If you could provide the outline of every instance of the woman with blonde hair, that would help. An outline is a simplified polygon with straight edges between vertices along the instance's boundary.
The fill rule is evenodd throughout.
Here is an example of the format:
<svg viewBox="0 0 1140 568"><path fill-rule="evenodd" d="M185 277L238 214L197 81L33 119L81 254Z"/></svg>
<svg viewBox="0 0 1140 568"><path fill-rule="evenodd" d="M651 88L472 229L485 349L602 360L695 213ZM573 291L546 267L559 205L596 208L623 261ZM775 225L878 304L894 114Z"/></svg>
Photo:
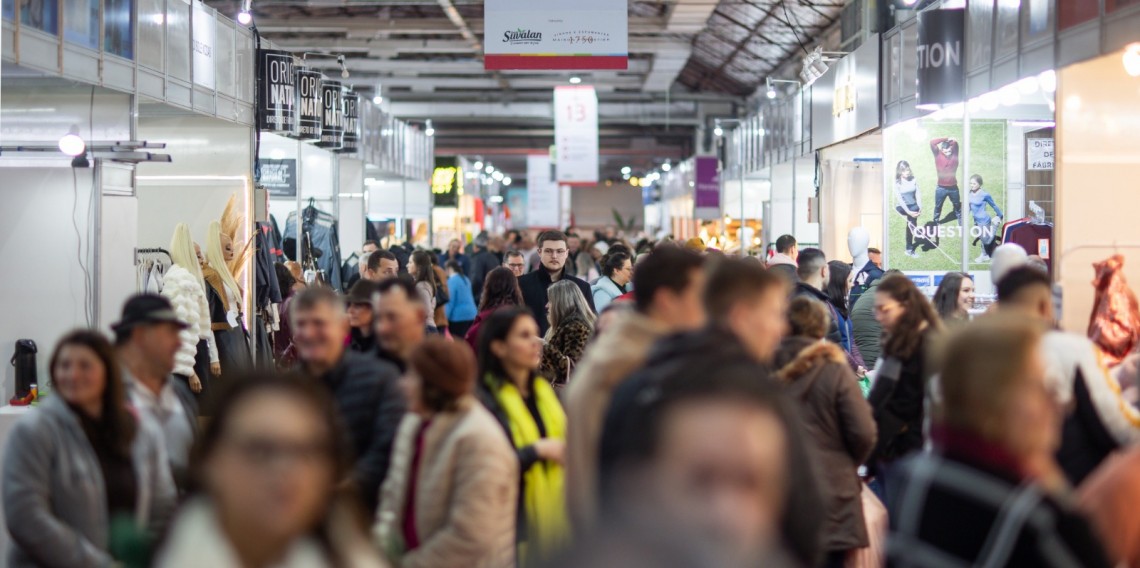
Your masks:
<svg viewBox="0 0 1140 568"><path fill-rule="evenodd" d="M565 280L556 283L548 289L548 318L550 326L544 338L540 374L549 379L557 386L562 387L568 382L569 374L580 359L593 332L596 318L590 309L581 291L574 282Z"/></svg>
<svg viewBox="0 0 1140 568"><path fill-rule="evenodd" d="M233 374L252 365L252 359L248 340L243 323L242 298L242 289L229 270L228 263L236 256L232 240L222 232L220 223L216 221L210 224L207 236L206 264L203 268L203 276L208 285L206 292L210 316L211 328L214 334L218 350L222 377Z"/></svg>
<svg viewBox="0 0 1140 568"><path fill-rule="evenodd" d="M170 300L180 319L189 325L181 334L181 347L176 357L175 375L187 382L192 392L200 395L208 383L208 375L220 375L220 361L216 341L210 326L210 311L204 287L204 281L188 225L181 223L176 226L170 245L170 253L173 264L165 277L165 283L161 293Z"/></svg>

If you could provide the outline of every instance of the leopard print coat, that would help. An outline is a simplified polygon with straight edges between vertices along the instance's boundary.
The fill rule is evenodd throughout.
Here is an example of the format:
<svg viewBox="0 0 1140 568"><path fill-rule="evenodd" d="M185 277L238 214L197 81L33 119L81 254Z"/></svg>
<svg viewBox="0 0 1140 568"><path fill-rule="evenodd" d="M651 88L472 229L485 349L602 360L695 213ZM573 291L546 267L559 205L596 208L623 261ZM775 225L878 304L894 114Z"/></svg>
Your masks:
<svg viewBox="0 0 1140 568"><path fill-rule="evenodd" d="M584 351L592 333L592 327L581 319L574 319L563 323L558 327L544 347L540 370L540 375L556 384L566 384L569 372L579 361ZM567 359L569 357L569 370Z"/></svg>

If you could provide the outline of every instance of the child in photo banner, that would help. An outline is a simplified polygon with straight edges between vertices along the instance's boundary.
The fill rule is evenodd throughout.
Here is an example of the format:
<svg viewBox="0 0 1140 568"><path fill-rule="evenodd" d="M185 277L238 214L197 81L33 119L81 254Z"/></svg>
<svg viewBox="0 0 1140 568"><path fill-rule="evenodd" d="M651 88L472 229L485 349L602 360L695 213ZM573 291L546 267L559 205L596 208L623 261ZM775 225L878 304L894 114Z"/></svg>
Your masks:
<svg viewBox="0 0 1140 568"><path fill-rule="evenodd" d="M906 254L911 257L918 257L915 248L915 232L918 218L921 213L920 197L918 185L908 161L903 160L898 162L896 169L895 194L897 202L896 211L906 218Z"/></svg>
<svg viewBox="0 0 1140 568"><path fill-rule="evenodd" d="M989 262L993 251L999 243L997 236L998 227L1001 227L1004 214L990 194L983 187L984 181L980 175L975 174L970 177L970 189L968 200L971 214L976 228L971 232L976 236L974 244L980 239L983 247L983 253L973 261L979 263ZM996 216L992 218L987 209L987 204L992 208Z"/></svg>

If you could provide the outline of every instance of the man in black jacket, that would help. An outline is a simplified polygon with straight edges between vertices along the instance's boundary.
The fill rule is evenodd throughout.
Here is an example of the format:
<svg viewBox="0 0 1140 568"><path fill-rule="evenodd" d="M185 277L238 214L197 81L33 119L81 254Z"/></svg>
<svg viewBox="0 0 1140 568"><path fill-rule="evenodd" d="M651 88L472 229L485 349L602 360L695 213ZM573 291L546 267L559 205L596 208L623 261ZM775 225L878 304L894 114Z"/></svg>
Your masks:
<svg viewBox="0 0 1140 568"><path fill-rule="evenodd" d="M564 278L574 282L578 286L592 311L596 311L590 286L587 282L571 275L566 265L569 253L567 238L561 231L551 230L540 234L537 241L541 264L540 268L519 278L519 284L525 303L531 310L540 327L540 334L544 336L549 326L546 307L548 302L547 289L554 283Z"/></svg>
<svg viewBox="0 0 1140 568"><path fill-rule="evenodd" d="M327 387L334 399L356 455L355 476L364 510L376 511L380 486L387 473L393 441L399 424L406 410L406 402L398 384L399 374L395 367L371 355L352 352L346 349L344 340L349 330L344 301L332 290L321 288L309 288L294 298L291 310L293 338L303 372Z"/></svg>
<svg viewBox="0 0 1140 568"><path fill-rule="evenodd" d="M838 318L834 308L831 304L827 295L823 291L826 286L830 276L826 256L821 250L814 248L806 248L799 252L797 274L799 280L796 284L792 294L792 298L803 296L821 302L827 309L830 321L826 338L837 345L843 346L838 323Z"/></svg>
<svg viewBox="0 0 1140 568"><path fill-rule="evenodd" d="M473 242L474 255L471 257L468 275L471 281L472 290L475 301L478 305L480 301L484 281L488 273L501 265L503 261L501 250L503 246L501 237L488 238L485 234L480 234Z"/></svg>

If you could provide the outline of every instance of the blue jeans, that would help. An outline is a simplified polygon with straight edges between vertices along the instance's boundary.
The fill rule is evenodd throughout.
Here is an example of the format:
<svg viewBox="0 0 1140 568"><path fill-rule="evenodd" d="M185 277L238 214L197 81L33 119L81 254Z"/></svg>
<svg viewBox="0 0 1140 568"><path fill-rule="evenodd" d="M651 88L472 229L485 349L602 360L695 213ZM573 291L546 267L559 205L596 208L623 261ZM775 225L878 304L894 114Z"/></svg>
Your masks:
<svg viewBox="0 0 1140 568"><path fill-rule="evenodd" d="M934 214L933 218L936 223L943 224L956 219L960 222L961 218L961 210L960 191L957 185L946 187L939 185L936 189L936 196ZM952 213L947 214L946 218L941 218L941 212L946 199L950 200L953 207Z"/></svg>

